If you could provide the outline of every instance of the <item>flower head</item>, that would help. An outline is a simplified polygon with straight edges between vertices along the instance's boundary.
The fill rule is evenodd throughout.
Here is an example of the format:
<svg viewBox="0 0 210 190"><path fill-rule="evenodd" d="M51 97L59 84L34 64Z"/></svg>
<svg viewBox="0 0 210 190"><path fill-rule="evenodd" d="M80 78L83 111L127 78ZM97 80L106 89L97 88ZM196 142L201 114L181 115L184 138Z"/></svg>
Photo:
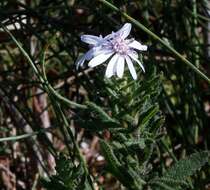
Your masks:
<svg viewBox="0 0 210 190"><path fill-rule="evenodd" d="M134 39L125 39L129 36L131 29L132 25L130 23L126 23L121 29L116 32L112 32L112 33L104 37L100 36L86 35L82 35L81 38L82 41L90 45L90 49L87 53L82 56L82 58L77 61L77 66L83 65L85 60L89 61L88 66L93 67L97 66L109 60L105 75L106 75L107 79L116 74L118 77L122 78L124 71L125 63L127 63L128 67L133 79L137 79L137 75L132 61L137 62L145 73L144 68L142 64L138 59L138 55L136 50L143 51L147 51L147 46L143 45Z"/></svg>

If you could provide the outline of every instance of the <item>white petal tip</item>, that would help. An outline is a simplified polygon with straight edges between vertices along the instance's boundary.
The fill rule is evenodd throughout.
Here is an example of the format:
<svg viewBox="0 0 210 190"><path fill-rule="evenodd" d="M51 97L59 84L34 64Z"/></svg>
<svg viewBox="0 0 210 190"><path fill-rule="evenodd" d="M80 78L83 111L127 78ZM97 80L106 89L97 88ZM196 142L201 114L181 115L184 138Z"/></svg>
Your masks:
<svg viewBox="0 0 210 190"><path fill-rule="evenodd" d="M85 41L85 36L87 35L81 35L80 37L81 41L85 42L83 41Z"/></svg>
<svg viewBox="0 0 210 190"><path fill-rule="evenodd" d="M129 44L129 47L136 49L140 51L147 51L148 47L149 46L143 45L139 42L135 40L133 41Z"/></svg>
<svg viewBox="0 0 210 190"><path fill-rule="evenodd" d="M148 50L148 46L144 45L142 45L142 51L147 51Z"/></svg>
<svg viewBox="0 0 210 190"><path fill-rule="evenodd" d="M114 75L111 73L105 73L105 77L108 78L110 78Z"/></svg>
<svg viewBox="0 0 210 190"><path fill-rule="evenodd" d="M94 65L90 64L87 65L91 68L96 67Z"/></svg>
<svg viewBox="0 0 210 190"><path fill-rule="evenodd" d="M113 76L108 75L110 76L105 75L106 78L109 79Z"/></svg>
<svg viewBox="0 0 210 190"><path fill-rule="evenodd" d="M132 27L132 24L130 23L125 23L124 26L128 27Z"/></svg>
<svg viewBox="0 0 210 190"><path fill-rule="evenodd" d="M137 80L137 76L132 76L133 80Z"/></svg>

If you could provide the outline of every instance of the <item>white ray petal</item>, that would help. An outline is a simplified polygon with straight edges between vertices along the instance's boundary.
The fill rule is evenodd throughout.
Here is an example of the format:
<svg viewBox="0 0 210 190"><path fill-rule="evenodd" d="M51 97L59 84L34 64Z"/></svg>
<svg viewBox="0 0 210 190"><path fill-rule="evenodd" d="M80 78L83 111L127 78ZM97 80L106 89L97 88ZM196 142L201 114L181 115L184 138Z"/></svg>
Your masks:
<svg viewBox="0 0 210 190"><path fill-rule="evenodd" d="M143 71L144 73L145 71L144 66L142 64L131 52L130 54L128 54L131 58L139 64Z"/></svg>
<svg viewBox="0 0 210 190"><path fill-rule="evenodd" d="M131 60L127 55L125 58L130 72L134 80L138 79L137 78L137 74L135 69Z"/></svg>
<svg viewBox="0 0 210 190"><path fill-rule="evenodd" d="M147 51L147 46L146 45L142 45L142 44L135 40L128 45L128 46L135 49L142 51Z"/></svg>
<svg viewBox="0 0 210 190"><path fill-rule="evenodd" d="M91 48L93 49L93 56L95 57L99 55L100 54L107 54L113 52L112 49L105 49L104 47L99 46Z"/></svg>
<svg viewBox="0 0 210 190"><path fill-rule="evenodd" d="M128 37L130 33L132 26L130 23L125 23L127 24L124 24L122 28L115 33L119 34L122 38L123 39L124 39Z"/></svg>
<svg viewBox="0 0 210 190"><path fill-rule="evenodd" d="M113 52L105 54L101 54L95 57L89 62L88 66L90 67L94 67L99 65L106 61L108 58L112 56Z"/></svg>
<svg viewBox="0 0 210 190"><path fill-rule="evenodd" d="M114 68L113 68L113 74L115 75L115 74L117 74L117 62L116 62L116 64L114 65ZM119 57L118 57L119 58ZM118 60L117 61L118 61Z"/></svg>
<svg viewBox="0 0 210 190"><path fill-rule="evenodd" d="M137 60L138 58L138 53L135 51L133 50L128 53L133 55L132 56L136 58Z"/></svg>
<svg viewBox="0 0 210 190"><path fill-rule="evenodd" d="M82 67L86 59L86 55L82 55L84 56L81 56L77 59L76 64L76 69L80 69L79 68L81 65Z"/></svg>
<svg viewBox="0 0 210 190"><path fill-rule="evenodd" d="M95 45L101 42L103 38L101 37L96 36L92 35L82 35L81 37L81 41L82 41L88 44Z"/></svg>
<svg viewBox="0 0 210 190"><path fill-rule="evenodd" d="M91 49L85 54L86 60L90 61L89 60L91 59L93 59L91 58L95 55L93 54L94 52L93 48Z"/></svg>
<svg viewBox="0 0 210 190"><path fill-rule="evenodd" d="M108 64L105 75L108 79L109 78L114 75L115 71L115 66L119 57L118 53L117 55L116 53L111 59Z"/></svg>
<svg viewBox="0 0 210 190"><path fill-rule="evenodd" d="M118 57L120 58L118 58L116 67L117 75L119 78L122 78L124 71L125 60L124 57L120 56Z"/></svg>
<svg viewBox="0 0 210 190"><path fill-rule="evenodd" d="M92 59L93 55L93 49L90 49L89 51L84 54L84 55L79 57L76 62L76 68L77 70L80 66L84 66L83 65L85 61L85 60L89 60Z"/></svg>
<svg viewBox="0 0 210 190"><path fill-rule="evenodd" d="M116 34L116 33L112 31L112 33L105 36L104 38L105 40L109 40L109 39L114 37Z"/></svg>

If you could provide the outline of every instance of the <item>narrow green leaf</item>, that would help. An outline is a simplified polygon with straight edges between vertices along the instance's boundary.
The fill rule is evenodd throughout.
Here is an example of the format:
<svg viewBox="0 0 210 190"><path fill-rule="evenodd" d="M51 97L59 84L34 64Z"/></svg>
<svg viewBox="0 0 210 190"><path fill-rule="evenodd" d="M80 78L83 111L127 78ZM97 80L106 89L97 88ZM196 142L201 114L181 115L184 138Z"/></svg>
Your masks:
<svg viewBox="0 0 210 190"><path fill-rule="evenodd" d="M91 110L98 114L99 118L103 121L109 122L117 124L119 124L117 121L112 118L100 107L95 104L96 103L91 102L87 102L86 104L90 110Z"/></svg>

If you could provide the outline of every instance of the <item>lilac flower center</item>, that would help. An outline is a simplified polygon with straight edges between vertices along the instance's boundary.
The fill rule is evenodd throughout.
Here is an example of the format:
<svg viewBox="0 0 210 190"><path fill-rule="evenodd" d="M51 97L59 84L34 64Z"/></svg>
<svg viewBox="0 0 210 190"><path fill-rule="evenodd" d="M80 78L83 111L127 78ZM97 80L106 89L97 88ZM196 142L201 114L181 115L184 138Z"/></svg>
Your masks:
<svg viewBox="0 0 210 190"><path fill-rule="evenodd" d="M128 53L129 47L126 41L123 39L119 37L118 38L112 39L111 42L112 47L114 51L122 55L124 55Z"/></svg>

